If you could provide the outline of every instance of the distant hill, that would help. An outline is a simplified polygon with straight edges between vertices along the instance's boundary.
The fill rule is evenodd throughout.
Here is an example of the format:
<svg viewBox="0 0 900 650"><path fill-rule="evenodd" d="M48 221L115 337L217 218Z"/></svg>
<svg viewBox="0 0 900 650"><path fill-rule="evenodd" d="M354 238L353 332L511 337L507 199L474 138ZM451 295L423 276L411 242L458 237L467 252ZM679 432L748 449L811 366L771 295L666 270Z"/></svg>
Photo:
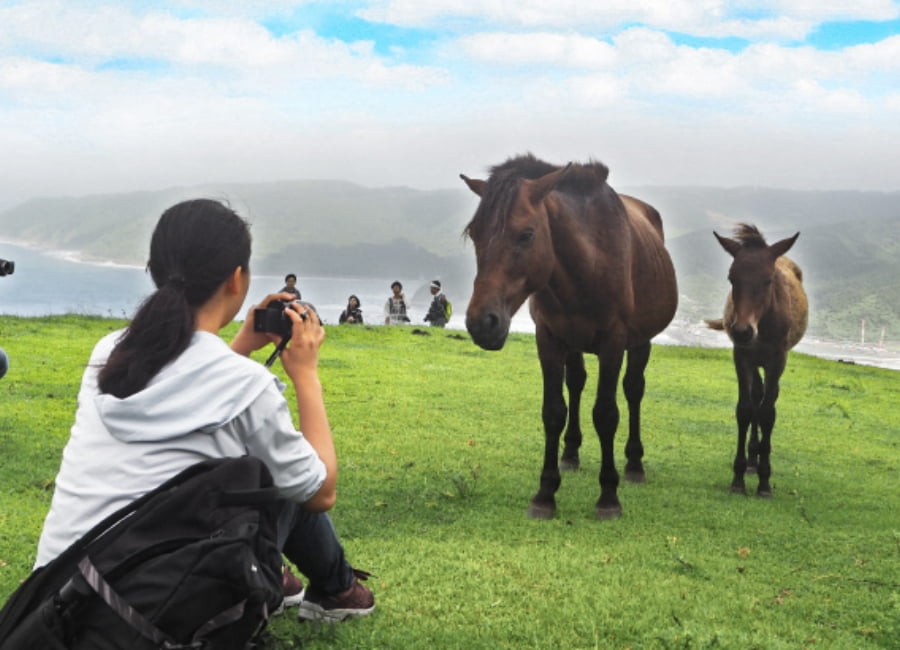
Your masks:
<svg viewBox="0 0 900 650"><path fill-rule="evenodd" d="M0 237L46 248L78 251L86 257L144 265L150 232L162 210L180 200L201 196L227 200L252 223L255 270L278 274L288 267L302 275L442 277L457 289L457 301L469 290L474 272L474 249L460 237L478 202L466 188L425 191L404 187L370 188L339 180L297 180L170 188L158 191L60 198L35 198L0 213ZM712 230L727 235L738 221L756 224L771 242L799 231L802 235L790 254L803 268L812 305L810 334L850 340L858 338L860 320L866 318L872 332L886 327L889 341L900 339L900 192L796 191L752 187L728 188L648 186L616 189L651 202L663 214L668 244L676 266L682 296L679 317L692 322L719 314L729 286L725 278L730 257L714 242Z"/></svg>
<svg viewBox="0 0 900 650"><path fill-rule="evenodd" d="M712 231L728 236L737 222L756 224L770 243L799 231L801 236L788 255L803 268L805 285L811 301L810 334L839 340L859 340L860 320L866 319L871 341L884 327L888 341L900 341L900 192L816 191L794 191L764 188L696 188L644 187L625 191L652 203L663 215L669 249L676 267L682 299L681 316L690 319L719 314L729 287L726 278L730 258L715 242Z"/></svg>

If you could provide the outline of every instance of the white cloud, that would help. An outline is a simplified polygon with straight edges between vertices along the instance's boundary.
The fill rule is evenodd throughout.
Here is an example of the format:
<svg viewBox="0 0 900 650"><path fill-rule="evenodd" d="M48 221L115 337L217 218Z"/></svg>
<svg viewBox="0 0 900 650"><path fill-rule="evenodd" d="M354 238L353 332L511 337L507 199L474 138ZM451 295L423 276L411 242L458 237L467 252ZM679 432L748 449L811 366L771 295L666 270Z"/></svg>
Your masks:
<svg viewBox="0 0 900 650"><path fill-rule="evenodd" d="M345 42L335 39L323 39L308 30L276 38L256 22L241 18L181 18L165 12L132 13L122 6L85 8L73 3L47 1L27 3L0 10L0 24L4 25L0 47L21 49L41 58L47 51L65 59L68 64L89 67L99 65L157 64L164 67L153 74L165 73L168 65L176 75L180 66L209 75L228 74L243 80L252 78L262 69L270 80L275 73L287 80L298 78L344 78L375 84L395 84L417 86L443 82L442 71L433 68L393 64L375 54L371 42Z"/></svg>
<svg viewBox="0 0 900 650"><path fill-rule="evenodd" d="M544 32L520 33L505 33L484 32L460 38L456 43L463 52L473 59L485 62L524 65L556 66L580 68L606 68L615 63L616 57L613 47L604 41L571 33L565 34Z"/></svg>
<svg viewBox="0 0 900 650"><path fill-rule="evenodd" d="M367 20L414 27L433 26L447 20L474 20L497 26L532 28L538 26L549 28L609 29L625 24L637 22L657 26L685 26L704 22L707 15L711 18L720 17L724 12L724 0L669 0L665 2L650 0L606 0L601 3L582 0L519 0L513 3L506 0L431 0L425 3L418 0L375 0L357 13Z"/></svg>
<svg viewBox="0 0 900 650"><path fill-rule="evenodd" d="M852 11L851 17L888 15L898 4L864 0L847 9L842 3L766 2L589 2L533 0L342 2L395 25L426 25L436 42L414 44L323 37L307 29L274 35L257 18L290 14L298 3L195 0L102 3L52 0L0 4L0 150L15 153L0 162L0 204L37 194L112 191L221 180L338 177L374 185L454 186L458 172L475 174L513 154L531 150L553 162L597 157L609 164L618 183L770 184L800 187L900 187L895 149L900 133L900 36L828 52L783 41L799 38L816 22ZM740 50L680 45L671 31L708 35L753 35L752 44Z"/></svg>
<svg viewBox="0 0 900 650"><path fill-rule="evenodd" d="M606 96L659 105L655 98L665 98L669 101L722 100L704 105L704 112L725 111L754 111L761 105L781 105L786 120L797 114L807 119L805 107L813 98L810 90L813 84L828 94L817 97L819 110L843 112L875 106L884 90L871 92L872 87L889 88L900 82L900 35L877 43L854 46L835 51L822 51L809 47L792 47L771 43L756 44L737 52L713 48L696 48L677 44L666 33L641 27L621 31L609 42L572 33L501 33L479 34L460 39L457 46L483 69L493 70L493 76L503 78L505 66L532 66L544 83L554 79L573 90L571 101L585 100L587 106L596 104L587 93L578 91L578 81L586 78L583 71L602 73L600 88L616 90Z"/></svg>
<svg viewBox="0 0 900 650"><path fill-rule="evenodd" d="M361 17L372 21L412 27L433 27L449 21L479 21L487 24L489 29L550 28L611 31L634 23L651 28L709 37L765 38L794 40L802 39L819 23L838 20L889 20L900 16L900 6L893 0L862 0L848 4L845 0L710 0L606 0L599 2L584 0L519 0L515 2L499 0L374 0L358 12Z"/></svg>
<svg viewBox="0 0 900 650"><path fill-rule="evenodd" d="M802 110L812 108L829 112L846 113L861 113L866 111L871 104L858 92L851 89L841 88L833 90L827 89L814 80L800 79L794 85L797 100Z"/></svg>
<svg viewBox="0 0 900 650"><path fill-rule="evenodd" d="M809 21L820 22L847 20L859 20L880 21L889 20L900 16L900 5L894 0L855 0L851 3L844 0L739 0L733 3L737 10L749 10L754 11L767 10L774 14L785 15Z"/></svg>

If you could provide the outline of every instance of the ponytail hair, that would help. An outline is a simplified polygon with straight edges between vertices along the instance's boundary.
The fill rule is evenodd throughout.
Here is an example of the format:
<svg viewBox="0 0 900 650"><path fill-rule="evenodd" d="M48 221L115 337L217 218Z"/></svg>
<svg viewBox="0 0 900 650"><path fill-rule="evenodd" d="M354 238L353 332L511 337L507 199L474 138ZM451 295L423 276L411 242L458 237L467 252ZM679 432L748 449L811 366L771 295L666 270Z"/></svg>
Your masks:
<svg viewBox="0 0 900 650"><path fill-rule="evenodd" d="M197 309L209 300L238 266L248 271L251 240L247 223L229 207L217 201L206 199L195 199L176 204L162 214L153 232L147 268L157 289L143 302L98 375L99 391L122 399L141 391L164 366L178 357L188 346L194 333Z"/></svg>

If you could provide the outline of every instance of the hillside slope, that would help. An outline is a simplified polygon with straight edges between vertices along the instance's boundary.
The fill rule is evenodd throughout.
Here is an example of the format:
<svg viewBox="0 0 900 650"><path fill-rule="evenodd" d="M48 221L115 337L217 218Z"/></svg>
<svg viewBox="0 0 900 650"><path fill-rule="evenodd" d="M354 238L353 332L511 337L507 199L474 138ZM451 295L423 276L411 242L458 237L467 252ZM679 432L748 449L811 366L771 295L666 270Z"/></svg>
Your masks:
<svg viewBox="0 0 900 650"><path fill-rule="evenodd" d="M478 202L466 188L424 191L403 187L370 188L339 180L289 180L266 183L240 183L162 189L154 192L34 199L0 213L0 238L52 249L73 250L91 258L143 265L149 233L162 210L181 199L203 196L226 200L251 221L254 240L254 264L262 272L277 272L288 266L302 274L372 276L406 275L443 277L456 287L469 287L474 273L474 252L461 235ZM718 313L728 289L726 277L729 258L714 241L712 231L727 235L738 221L756 224L771 242L799 231L802 235L790 254L804 269L812 306L810 333L835 338L856 338L861 319L867 319L873 328L886 328L890 340L900 340L900 242L900 193L841 191L797 191L755 188L654 187L616 188L650 202L661 211L682 294L680 318L695 321Z"/></svg>

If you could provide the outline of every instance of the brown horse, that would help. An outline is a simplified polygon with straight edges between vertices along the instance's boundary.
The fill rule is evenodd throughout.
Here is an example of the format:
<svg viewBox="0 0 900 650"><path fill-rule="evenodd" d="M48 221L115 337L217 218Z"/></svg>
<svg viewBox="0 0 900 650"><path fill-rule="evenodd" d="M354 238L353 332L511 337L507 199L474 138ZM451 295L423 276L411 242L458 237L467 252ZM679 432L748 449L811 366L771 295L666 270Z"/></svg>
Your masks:
<svg viewBox="0 0 900 650"><path fill-rule="evenodd" d="M739 388L736 416L738 431L738 445L733 467L734 476L731 488L732 492L745 493L744 474L757 471L759 478L757 495L769 498L772 494L769 481L771 470L770 462L771 436L776 417L775 404L779 394L779 380L785 368L787 352L799 342L805 332L808 314L807 298L802 285L802 272L796 264L784 255L793 245L800 233L769 246L755 226L740 223L735 230L733 239L714 234L721 245L733 258L728 277L732 287L727 297L722 320L707 321L711 328L725 330L734 345L733 356ZM747 438L748 426L752 429L748 446ZM759 368L763 368L764 380L760 375Z"/></svg>
<svg viewBox="0 0 900 650"><path fill-rule="evenodd" d="M529 154L493 167L488 181L460 177L482 199L465 233L475 245L477 269L473 292L466 314L466 326L474 341L485 350L502 349L508 334L511 317L527 298L535 325L538 354L543 375L543 421L545 432L545 450L539 490L530 503L529 516L548 520L555 514L555 494L561 483L560 469L578 469L582 434L579 421L580 398L586 379L583 352L595 353L600 359L599 383L592 418L601 443L600 494L595 513L600 520L621 515L613 443L619 419L616 392L625 350L629 351L623 386L629 409L626 479L644 481L643 450L640 435L640 405L644 392L644 371L650 356L650 340L671 322L678 302L674 268L664 245L661 218L655 209L638 199L618 194L607 184L608 168L597 162L558 167L539 160ZM569 416L561 462L559 456L560 436ZM569 392L568 414L563 392L564 379Z"/></svg>

